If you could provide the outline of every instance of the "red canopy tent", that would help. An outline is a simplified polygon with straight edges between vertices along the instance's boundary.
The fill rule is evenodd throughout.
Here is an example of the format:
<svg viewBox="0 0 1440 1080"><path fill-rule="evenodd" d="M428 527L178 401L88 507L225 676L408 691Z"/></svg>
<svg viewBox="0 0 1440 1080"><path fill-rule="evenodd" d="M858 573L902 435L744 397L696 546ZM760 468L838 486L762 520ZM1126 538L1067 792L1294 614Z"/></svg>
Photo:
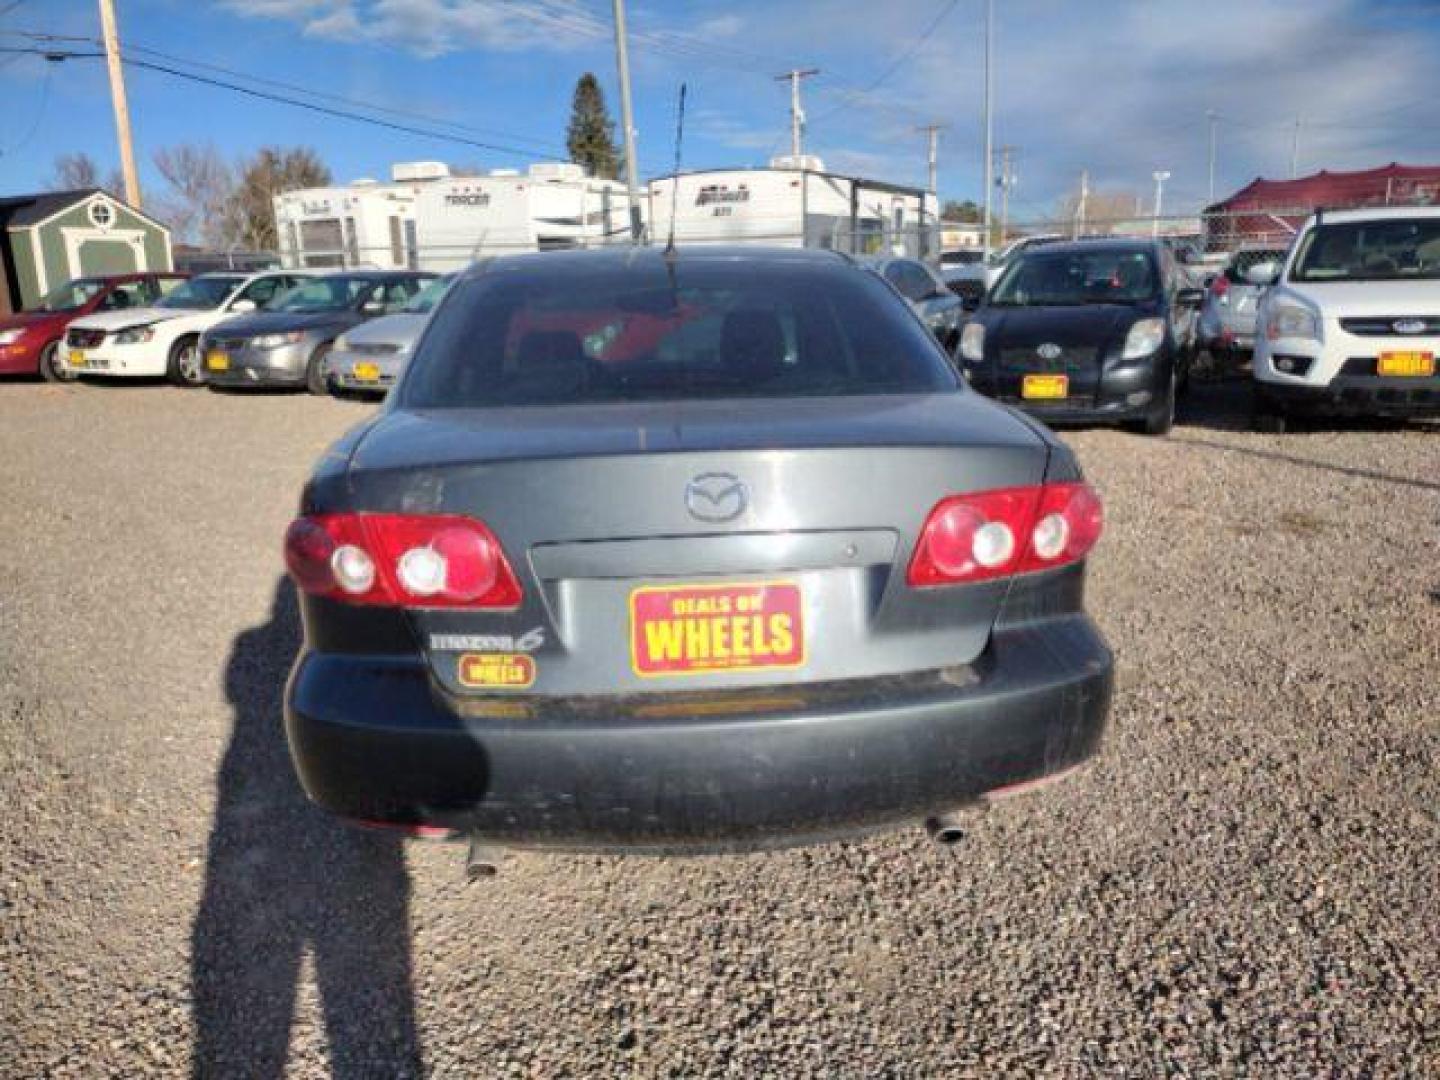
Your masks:
<svg viewBox="0 0 1440 1080"><path fill-rule="evenodd" d="M1440 166L1407 166L1393 163L1380 168L1355 172L1319 172L1306 177L1277 181L1259 178L1226 199L1207 208L1203 214L1208 249L1230 248L1241 242L1286 244L1308 215L1317 208L1348 208L1370 206L1440 204Z"/></svg>

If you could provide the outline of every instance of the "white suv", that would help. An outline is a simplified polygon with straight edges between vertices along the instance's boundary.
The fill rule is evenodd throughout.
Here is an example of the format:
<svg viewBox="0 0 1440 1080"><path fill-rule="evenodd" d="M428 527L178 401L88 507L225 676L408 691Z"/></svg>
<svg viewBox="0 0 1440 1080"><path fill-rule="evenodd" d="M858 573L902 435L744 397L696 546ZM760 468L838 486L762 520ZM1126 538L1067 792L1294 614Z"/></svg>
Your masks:
<svg viewBox="0 0 1440 1080"><path fill-rule="evenodd" d="M143 377L167 376L174 384L187 388L201 385L198 345L200 333L230 316L258 309L311 274L306 270L290 270L253 273L212 272L189 279L153 305L141 308L126 308L89 315L70 323L62 356L70 374Z"/></svg>
<svg viewBox="0 0 1440 1080"><path fill-rule="evenodd" d="M1435 357L1440 350L1440 207L1389 207L1373 209L1319 212L1306 222L1282 262L1253 266L1247 276L1256 285L1270 285L1258 308L1253 366L1257 427L1283 432L1288 417L1298 413L1400 417L1440 416L1440 378Z"/></svg>

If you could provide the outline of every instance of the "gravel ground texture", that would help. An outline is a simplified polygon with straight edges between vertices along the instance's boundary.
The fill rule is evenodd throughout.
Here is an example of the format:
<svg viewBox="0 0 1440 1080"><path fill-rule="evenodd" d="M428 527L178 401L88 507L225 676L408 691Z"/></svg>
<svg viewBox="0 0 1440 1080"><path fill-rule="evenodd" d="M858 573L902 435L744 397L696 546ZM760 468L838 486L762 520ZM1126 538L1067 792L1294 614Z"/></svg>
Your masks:
<svg viewBox="0 0 1440 1080"><path fill-rule="evenodd" d="M957 848L932 846L917 826L854 842L774 853L695 859L522 854L489 882L466 884L462 849L349 831L307 805L292 777L278 707L299 634L278 544L312 459L369 407L302 396L226 396L158 387L10 384L0 391L0 1076L339 1076L353 1077L1202 1075L1207 1076L1438 1076L1440 1059L1440 427L1332 426L1279 437L1244 431L1239 387L1201 387L1171 437L1155 440L1101 429L1067 433L1107 504L1108 532L1091 561L1090 606L1119 656L1112 726L1100 758L1068 782L979 814Z"/></svg>

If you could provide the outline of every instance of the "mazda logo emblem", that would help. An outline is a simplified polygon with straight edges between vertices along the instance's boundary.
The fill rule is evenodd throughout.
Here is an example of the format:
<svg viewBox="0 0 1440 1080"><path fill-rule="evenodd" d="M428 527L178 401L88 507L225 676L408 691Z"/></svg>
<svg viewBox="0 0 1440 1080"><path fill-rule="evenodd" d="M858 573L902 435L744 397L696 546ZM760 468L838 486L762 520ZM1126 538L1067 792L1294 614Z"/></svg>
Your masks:
<svg viewBox="0 0 1440 1080"><path fill-rule="evenodd" d="M1411 335L1424 333L1428 327L1426 321L1421 319L1404 319L1393 322L1392 327L1397 334Z"/></svg>
<svg viewBox="0 0 1440 1080"><path fill-rule="evenodd" d="M694 477L687 485L685 491L685 504L688 512L695 519L709 523L720 523L732 521L741 516L749 505L749 492L746 484L733 474L725 473L707 473Z"/></svg>
<svg viewBox="0 0 1440 1080"><path fill-rule="evenodd" d="M1043 359L1052 361L1058 359L1062 354L1062 350L1060 346L1052 343L1046 343L1038 346L1036 351L1039 357Z"/></svg>

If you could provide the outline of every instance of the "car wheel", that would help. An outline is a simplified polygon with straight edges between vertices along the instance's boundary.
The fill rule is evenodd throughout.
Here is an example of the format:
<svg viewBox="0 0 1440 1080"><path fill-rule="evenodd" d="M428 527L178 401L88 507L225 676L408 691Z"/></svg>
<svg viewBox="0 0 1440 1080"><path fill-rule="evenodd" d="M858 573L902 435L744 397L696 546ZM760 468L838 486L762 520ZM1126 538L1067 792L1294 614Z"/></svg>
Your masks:
<svg viewBox="0 0 1440 1080"><path fill-rule="evenodd" d="M1159 436L1167 434L1173 428L1178 385L1176 366L1172 364L1167 389L1161 398L1153 404L1143 420L1136 425L1136 430L1148 436Z"/></svg>
<svg viewBox="0 0 1440 1080"><path fill-rule="evenodd" d="M313 352L307 364L306 381L306 388L312 394L318 396L327 396L329 392L326 375L324 370L326 359L331 349L329 345L322 345Z"/></svg>
<svg viewBox="0 0 1440 1080"><path fill-rule="evenodd" d="M56 383L76 381L77 375L62 362L60 352L60 342L57 340L46 345L41 353L39 361L39 372L46 381Z"/></svg>
<svg viewBox="0 0 1440 1080"><path fill-rule="evenodd" d="M171 348L167 366L167 377L173 385L183 388L197 388L203 384L198 337L181 337Z"/></svg>

